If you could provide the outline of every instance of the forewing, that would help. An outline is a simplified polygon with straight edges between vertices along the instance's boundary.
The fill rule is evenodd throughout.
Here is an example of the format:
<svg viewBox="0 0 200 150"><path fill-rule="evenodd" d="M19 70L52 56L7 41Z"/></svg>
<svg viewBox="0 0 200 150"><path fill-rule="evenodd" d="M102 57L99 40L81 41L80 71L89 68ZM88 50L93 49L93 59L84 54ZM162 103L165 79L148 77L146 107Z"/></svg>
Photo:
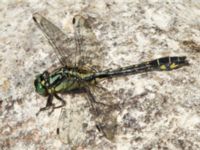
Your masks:
<svg viewBox="0 0 200 150"><path fill-rule="evenodd" d="M58 27L44 17L37 13L36 12L33 16L33 19L38 27L42 30L46 37L49 41L49 42L52 46L53 47L58 58L61 63L61 64L65 66L65 65L70 66L73 64L74 64L74 58L73 58L75 55L75 49L74 51L75 46L73 45L74 41L74 39L66 36L66 34L61 31Z"/></svg>
<svg viewBox="0 0 200 150"><path fill-rule="evenodd" d="M93 68L95 68L100 69L100 68L102 65L102 61L103 51L101 51L100 43L98 41L94 32L93 31L91 25L93 21L94 23L94 18L93 18L89 16L75 15L72 22L74 27L74 34L76 46L76 65L80 67Z"/></svg>

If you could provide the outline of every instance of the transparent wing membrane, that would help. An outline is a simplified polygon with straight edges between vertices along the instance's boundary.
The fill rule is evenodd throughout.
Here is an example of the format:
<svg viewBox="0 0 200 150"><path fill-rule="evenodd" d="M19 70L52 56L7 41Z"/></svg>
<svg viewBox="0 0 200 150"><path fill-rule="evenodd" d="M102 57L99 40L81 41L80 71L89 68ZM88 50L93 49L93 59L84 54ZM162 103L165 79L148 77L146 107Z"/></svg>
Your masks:
<svg viewBox="0 0 200 150"><path fill-rule="evenodd" d="M90 134L94 135L95 132L96 134L95 138L99 133L108 139L114 141L117 130L117 117L120 110L118 103L113 95L105 89L96 86L88 89L89 91L86 92L86 94L79 95L79 97L75 97L77 100L71 99L69 100L67 105L62 109L58 123L57 129L57 133L61 141L66 144L69 144L75 147L85 144L89 138L89 137L93 137L95 139L90 139L90 142L96 139ZM88 102L86 99L89 99L89 104Z"/></svg>
<svg viewBox="0 0 200 150"><path fill-rule="evenodd" d="M59 119L57 127L57 134L62 142L66 144L68 144L75 148L75 147L80 146L85 146L82 144L86 144L89 137L89 134L92 133L92 129L90 127L88 123L91 122L91 114L89 110L88 104L86 99L83 98L83 95L78 95L80 96L76 96L75 99L73 98L69 100L67 105L66 106L62 108Z"/></svg>
<svg viewBox="0 0 200 150"><path fill-rule="evenodd" d="M89 69L93 68L94 66L98 68L99 68L102 60L102 51L100 51L100 43L98 42L94 32L93 31L91 26L90 25L91 20L93 19L89 17L90 16L84 17L80 15L75 15L72 22L74 27L74 34L76 46L76 60L77 64L75 64L79 67L85 67Z"/></svg>
<svg viewBox="0 0 200 150"><path fill-rule="evenodd" d="M79 68L84 67L88 69L91 69L95 67L100 69L100 62L102 62L102 53L103 53L100 49L100 44L97 40L95 35L91 28L90 23L92 19L88 16L89 17L84 17L80 15L75 15L72 21L74 28L74 37L68 36L55 25L44 17L37 13L33 14L33 19L39 28L42 30L49 42L51 44L55 51L56 55L63 66L77 67Z"/></svg>
<svg viewBox="0 0 200 150"><path fill-rule="evenodd" d="M56 26L51 22L44 17L37 13L36 12L33 16L33 19L37 25L42 31L45 35L47 39L48 39L50 44L51 44L55 51L56 55L58 58L60 62L63 66L71 66L73 63L74 65L75 49L74 51L75 47L73 44L74 43L74 39L66 36L66 34L64 33Z"/></svg>
<svg viewBox="0 0 200 150"><path fill-rule="evenodd" d="M117 131L117 117L120 110L118 98L111 94L111 92L110 92L104 88L99 86L92 86L94 87L90 87L89 90L88 97L92 106L91 109L92 114L95 116L95 120L97 129L108 139L112 141L115 139L115 135Z"/></svg>

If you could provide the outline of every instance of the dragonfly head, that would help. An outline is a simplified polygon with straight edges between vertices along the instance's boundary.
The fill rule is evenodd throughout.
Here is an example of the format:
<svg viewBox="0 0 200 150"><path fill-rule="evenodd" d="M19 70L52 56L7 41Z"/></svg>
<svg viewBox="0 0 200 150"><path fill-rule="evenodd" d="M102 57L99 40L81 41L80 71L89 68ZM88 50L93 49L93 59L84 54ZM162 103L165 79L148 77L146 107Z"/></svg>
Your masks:
<svg viewBox="0 0 200 150"><path fill-rule="evenodd" d="M47 90L46 83L48 79L49 73L46 71L43 72L45 73L36 76L36 78L34 82L35 89L37 93L43 96L47 96L48 94Z"/></svg>

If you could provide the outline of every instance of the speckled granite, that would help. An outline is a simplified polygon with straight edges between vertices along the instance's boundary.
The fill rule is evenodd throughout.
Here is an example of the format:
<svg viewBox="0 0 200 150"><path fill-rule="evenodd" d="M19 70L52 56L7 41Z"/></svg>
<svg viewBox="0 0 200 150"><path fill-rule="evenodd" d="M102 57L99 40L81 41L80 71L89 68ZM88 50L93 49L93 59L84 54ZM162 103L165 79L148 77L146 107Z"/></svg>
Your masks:
<svg viewBox="0 0 200 150"><path fill-rule="evenodd" d="M70 149L73 145L67 145L62 143L56 135L57 122L61 110L57 110L50 116L45 112L37 117L35 115L39 108L45 105L46 98L42 97L35 93L33 83L36 75L58 62L50 45L35 25L32 19L32 14L37 11L51 20L64 30L71 28L71 20L74 14L83 12L93 16L98 23L94 27L94 31L98 39L107 51L104 65L113 68L137 63L168 55L187 56L191 66L168 72L155 72L131 76L105 81L105 86L117 97L123 102L123 111L119 113L118 122L119 126L116 137L115 142L110 142L103 138L96 139L93 143L89 143L84 146L77 146L76 149L108 149L129 150L136 149L140 150L147 149L186 149L195 150L200 149L200 119L199 115L200 111L200 81L199 79L200 69L199 65L200 61L200 2L196 0L173 0L169 1L163 0L148 0L134 1L130 0L102 1L85 1L57 0L59 1L20 0L10 1L2 0L0 4L0 112L0 149L5 150L33 150L37 149L41 150ZM64 99L75 101L81 97L66 95Z"/></svg>

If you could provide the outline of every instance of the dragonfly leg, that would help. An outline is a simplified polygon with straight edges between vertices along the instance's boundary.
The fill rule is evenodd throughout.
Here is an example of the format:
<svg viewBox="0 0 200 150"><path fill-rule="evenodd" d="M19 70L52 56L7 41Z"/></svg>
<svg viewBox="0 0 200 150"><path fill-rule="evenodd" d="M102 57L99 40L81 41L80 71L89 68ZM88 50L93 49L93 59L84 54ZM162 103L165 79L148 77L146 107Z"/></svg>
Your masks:
<svg viewBox="0 0 200 150"><path fill-rule="evenodd" d="M52 107L51 111L47 114L50 116L54 111L54 110L62 107L66 105L66 102L60 97L56 94L53 96L57 97L55 98L62 102L62 104L58 106L54 106L56 105L52 103L51 107L52 105Z"/></svg>
<svg viewBox="0 0 200 150"><path fill-rule="evenodd" d="M40 113L41 112L47 110L54 105L53 104L52 102L53 100L53 95L49 95L47 101L46 106L42 108L40 108L40 109L36 114L37 117Z"/></svg>
<svg viewBox="0 0 200 150"><path fill-rule="evenodd" d="M58 106L54 107L54 109L60 108L66 105L66 104L65 100L64 100L56 94L54 96L60 101L61 101L62 104Z"/></svg>
<svg viewBox="0 0 200 150"><path fill-rule="evenodd" d="M51 111L49 113L48 111L48 116L50 116L54 111L55 104L52 103L51 107Z"/></svg>

